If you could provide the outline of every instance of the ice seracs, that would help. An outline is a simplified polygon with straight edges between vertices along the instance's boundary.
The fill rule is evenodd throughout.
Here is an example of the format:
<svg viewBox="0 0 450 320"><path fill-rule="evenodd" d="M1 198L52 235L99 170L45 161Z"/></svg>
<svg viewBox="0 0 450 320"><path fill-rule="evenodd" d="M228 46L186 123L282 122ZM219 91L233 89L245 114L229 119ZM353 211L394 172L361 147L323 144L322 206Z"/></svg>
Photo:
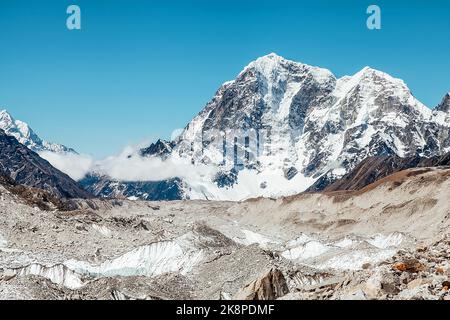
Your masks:
<svg viewBox="0 0 450 320"><path fill-rule="evenodd" d="M69 260L64 263L66 267L79 273L91 277L132 276L142 276L153 277L164 273L173 272L178 272L182 274L186 274L198 263L203 259L203 251L192 246L191 242L186 242L184 238L180 238L173 241L165 241L153 243L149 245L139 247L114 259L105 261L98 265L93 265L85 261Z"/></svg>
<svg viewBox="0 0 450 320"><path fill-rule="evenodd" d="M34 263L22 268L7 270L8 272L18 276L25 277L31 275L42 277L48 279L52 282L59 285L64 286L71 289L77 289L81 288L84 284L82 276L71 270L65 266L61 264L50 266L46 266L38 263Z"/></svg>

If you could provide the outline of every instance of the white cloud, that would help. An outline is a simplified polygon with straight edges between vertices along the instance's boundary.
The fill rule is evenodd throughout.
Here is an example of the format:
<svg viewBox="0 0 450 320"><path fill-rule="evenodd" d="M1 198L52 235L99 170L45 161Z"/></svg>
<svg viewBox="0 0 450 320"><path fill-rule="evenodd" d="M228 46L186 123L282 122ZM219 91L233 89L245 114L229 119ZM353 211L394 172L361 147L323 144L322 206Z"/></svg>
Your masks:
<svg viewBox="0 0 450 320"><path fill-rule="evenodd" d="M85 155L63 154L59 154L51 152L43 152L39 154L56 168L67 174L75 180L81 180L88 172L93 172L108 176L115 180L126 181L158 181L178 177L189 181L198 179L204 177L210 177L216 173L216 170L210 166L202 165L192 165L188 159L184 159L177 157L170 157L165 160L158 158L141 157L138 152L139 147L135 146L128 146L118 155L105 158L106 159L96 161L89 156Z"/></svg>
<svg viewBox="0 0 450 320"><path fill-rule="evenodd" d="M38 152L40 156L51 163L54 167L70 176L73 180L79 180L83 178L92 168L94 163L93 159L89 156L85 155L81 155L68 153L64 154L47 151L42 152Z"/></svg>
<svg viewBox="0 0 450 320"><path fill-rule="evenodd" d="M214 174L215 170L210 167L203 165L192 165L188 159L184 159L177 157L170 157L165 160L155 157L141 157L133 147L127 147L121 154L104 159L95 163L94 171L107 175L116 180L129 181L158 181L177 177L189 180Z"/></svg>

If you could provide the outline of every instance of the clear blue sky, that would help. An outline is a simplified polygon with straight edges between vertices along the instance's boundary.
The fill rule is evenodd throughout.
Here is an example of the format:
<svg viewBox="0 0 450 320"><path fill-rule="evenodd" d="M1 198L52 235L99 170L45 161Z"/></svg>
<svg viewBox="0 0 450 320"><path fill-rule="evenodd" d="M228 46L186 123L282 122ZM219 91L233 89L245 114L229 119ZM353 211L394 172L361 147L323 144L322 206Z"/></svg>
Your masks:
<svg viewBox="0 0 450 320"><path fill-rule="evenodd" d="M205 0L201 1L99 0L0 0L0 107L5 107L17 118L28 122L44 138L70 146L81 152L100 157L119 151L125 145L159 137L169 137L173 129L183 127L201 110L222 82L233 79L245 65L257 57L273 52L290 59L328 68L338 76L352 74L367 65L404 79L416 96L427 105L435 106L450 88L450 0L423 1L405 0L386 1L370 0L323 1ZM80 5L82 12L82 31L66 30L66 7L71 4ZM371 4L378 4L382 10L382 31L371 31L366 28L366 8Z"/></svg>

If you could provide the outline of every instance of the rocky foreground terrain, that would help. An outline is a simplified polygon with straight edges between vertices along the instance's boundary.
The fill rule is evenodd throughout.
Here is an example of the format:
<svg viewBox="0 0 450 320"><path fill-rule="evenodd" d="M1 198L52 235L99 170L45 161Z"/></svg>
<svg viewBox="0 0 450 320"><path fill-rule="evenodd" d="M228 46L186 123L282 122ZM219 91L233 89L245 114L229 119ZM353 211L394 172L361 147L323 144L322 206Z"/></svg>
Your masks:
<svg viewBox="0 0 450 320"><path fill-rule="evenodd" d="M277 199L261 198L238 202L189 201L159 202L96 199L72 200L68 206L49 203L45 196L30 198L29 194L3 183L6 187L0 186L0 299L426 299L449 300L450 272L450 167L409 169L395 173L357 191L343 191L303 194Z"/></svg>

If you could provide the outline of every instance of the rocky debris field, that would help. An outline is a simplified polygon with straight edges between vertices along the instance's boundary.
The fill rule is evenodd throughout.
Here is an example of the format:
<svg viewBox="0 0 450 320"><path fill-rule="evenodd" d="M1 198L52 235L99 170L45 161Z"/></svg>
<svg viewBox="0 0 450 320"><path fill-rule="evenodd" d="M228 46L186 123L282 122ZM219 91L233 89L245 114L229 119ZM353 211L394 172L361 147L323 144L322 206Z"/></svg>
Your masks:
<svg viewBox="0 0 450 320"><path fill-rule="evenodd" d="M379 299L408 300L412 299L419 300L425 299L436 300L450 300L449 284L450 270L450 235L428 246L420 246L413 250L400 250L396 255L377 264L373 265L369 263L363 265L362 270L351 272L311 286L300 286L281 299L321 299L356 300Z"/></svg>
<svg viewBox="0 0 450 320"><path fill-rule="evenodd" d="M450 275L450 234L449 221L450 169L413 169L395 174L357 191L304 194L280 199L253 199L243 202L186 201L150 202L123 200L76 200L74 209L41 208L7 188L0 187L0 299L224 299L423 299L448 300Z"/></svg>

